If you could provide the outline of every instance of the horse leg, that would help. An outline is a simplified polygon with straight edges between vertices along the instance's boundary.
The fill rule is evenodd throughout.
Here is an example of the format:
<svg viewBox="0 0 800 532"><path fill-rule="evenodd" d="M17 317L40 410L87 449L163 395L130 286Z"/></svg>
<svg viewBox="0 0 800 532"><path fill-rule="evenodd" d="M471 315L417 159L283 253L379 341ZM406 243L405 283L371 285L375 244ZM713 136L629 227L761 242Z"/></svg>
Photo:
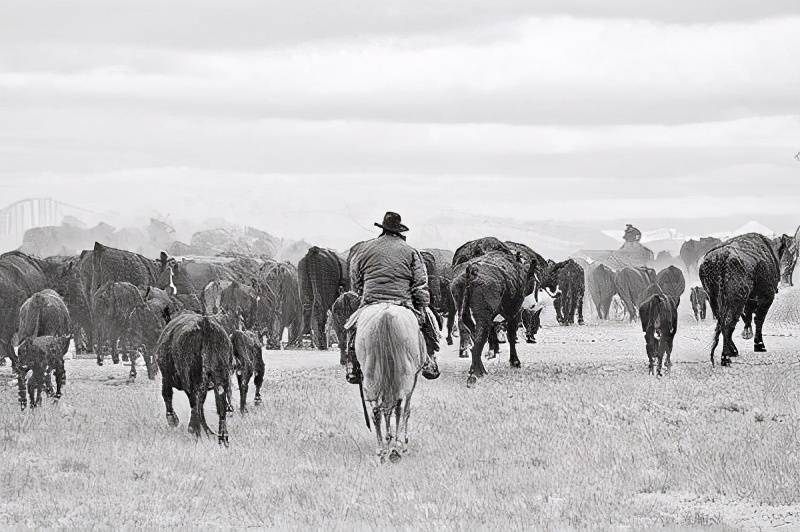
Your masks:
<svg viewBox="0 0 800 532"><path fill-rule="evenodd" d="M409 420L411 412L411 401L412 393L409 393L406 397L403 405L402 422L402 426L403 436L401 441L402 445L402 452L407 452L408 450L409 437L408 428ZM400 429L398 427L398 439L400 438L399 433Z"/></svg>
<svg viewBox="0 0 800 532"><path fill-rule="evenodd" d="M742 314L742 319L744 324L744 328L741 335L743 339L753 339L752 320L753 314L756 308L758 301L754 299L748 299Z"/></svg>
<svg viewBox="0 0 800 532"><path fill-rule="evenodd" d="M219 385L214 388L215 395L216 409L219 418L218 425L218 443L226 447L229 445L226 419L227 411L226 405L227 397L225 386ZM244 399L243 397L241 407L243 413L245 410ZM212 434L206 425L206 432ZM246 382L245 384L245 391L246 389Z"/></svg>
<svg viewBox="0 0 800 532"><path fill-rule="evenodd" d="M755 311L755 326L756 328L754 342L754 352L766 352L766 347L763 340L762 333L762 329L765 319L774 299L774 295L770 293L769 295L764 297L759 303Z"/></svg>
<svg viewBox="0 0 800 532"><path fill-rule="evenodd" d="M381 427L381 423L382 419L381 410L378 406L377 401L369 401L370 406L372 406L372 413L373 423L377 440L377 445L378 445L376 453L380 458L381 462L385 461L387 449L385 449L385 441L383 438Z"/></svg>
<svg viewBox="0 0 800 532"><path fill-rule="evenodd" d="M174 411L172 402L173 396L173 389L171 381L166 374L162 378L162 397L164 401L166 412L166 416L169 426L174 427L178 425L179 421L178 417Z"/></svg>
<svg viewBox="0 0 800 532"><path fill-rule="evenodd" d="M400 421L402 404L402 400L398 399L393 408L386 409L387 441L390 447L389 460L393 463L399 462L401 458L402 445L400 445L400 449L398 449L398 441L400 437ZM395 417L394 434L392 433L391 422L392 413Z"/></svg>

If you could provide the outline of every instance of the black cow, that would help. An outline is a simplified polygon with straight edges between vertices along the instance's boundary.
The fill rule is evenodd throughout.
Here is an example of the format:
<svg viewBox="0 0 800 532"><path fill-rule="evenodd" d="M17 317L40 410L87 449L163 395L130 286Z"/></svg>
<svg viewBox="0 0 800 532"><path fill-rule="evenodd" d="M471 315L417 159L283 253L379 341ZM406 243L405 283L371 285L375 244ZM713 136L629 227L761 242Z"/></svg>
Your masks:
<svg viewBox="0 0 800 532"><path fill-rule="evenodd" d="M541 325L541 313L543 309L542 305L537 307L523 307L521 311L521 322L525 329L527 343L536 343L535 335L538 333Z"/></svg>
<svg viewBox="0 0 800 532"><path fill-rule="evenodd" d="M647 296L647 291L650 286L656 283L656 274L653 269L646 267L638 267L634 268L626 267L616 273L615 278L615 283L618 293L627 313L628 313L630 321L635 321L638 316L638 308Z"/></svg>
<svg viewBox="0 0 800 532"><path fill-rule="evenodd" d="M614 296L617 292L615 281L615 273L607 266L603 264L599 264L589 273L588 291L597 311L598 318L602 320L608 320L610 307Z"/></svg>
<svg viewBox="0 0 800 532"><path fill-rule="evenodd" d="M533 292L535 266L523 264L519 257L502 251L495 251L472 259L458 267L451 288L456 302L459 306L461 341L461 352L471 349L472 361L468 384L474 384L475 378L487 374L481 358L483 348L491 332L494 318L499 314L505 319L507 326L507 338L510 350L510 366L520 368L520 363L516 350L516 338L520 316L521 307L525 297Z"/></svg>
<svg viewBox="0 0 800 532"><path fill-rule="evenodd" d="M755 313L754 352L766 352L762 334L762 327L775 296L782 273L781 266L785 253L790 252L788 243L780 238L775 244L759 233L749 233L732 238L707 252L699 270L701 282L708 295L712 313L717 322L710 358L714 365L714 352L718 344L720 333L723 337L723 347L720 364L726 366L730 364L730 358L738 356L738 351L732 339L733 332L741 316L745 325L742 337L753 338L752 321Z"/></svg>
<svg viewBox="0 0 800 532"><path fill-rule="evenodd" d="M72 336L48 336L28 337L18 347L17 373L20 407L23 411L27 407L26 390L26 383L31 408L37 407L41 402L42 387L46 385L46 393L57 401L62 396L62 388L65 382L65 368L63 359L67 352ZM56 382L56 390L53 396L49 375L52 370L55 374ZM26 382L26 376L29 369L32 373L31 378Z"/></svg>
<svg viewBox="0 0 800 532"><path fill-rule="evenodd" d="M302 335L311 335L312 341L316 341L316 347L321 350L327 350L326 324L328 312L339 295L344 291L349 290L349 277L347 263L335 251L312 246L298 264L299 293L303 310L303 316ZM312 322L315 326L316 334L312 335Z"/></svg>
<svg viewBox="0 0 800 532"><path fill-rule="evenodd" d="M441 322L446 321L447 330L446 339L448 346L453 344L456 307L450 288L454 275L454 270L452 265L454 253L448 250L430 248L420 251L424 259L428 254L433 260L435 267L434 272L428 271L429 283L431 294L431 308ZM444 331L444 322L440 324L440 328ZM426 268L428 268L428 263L426 258Z"/></svg>
<svg viewBox="0 0 800 532"><path fill-rule="evenodd" d="M550 294L554 298L553 303L558 322L563 325L571 325L575 323L575 314L577 313L579 325L583 325L583 302L585 290L585 280L583 268L572 259L568 259L558 263L548 260L548 266L542 280L542 285Z"/></svg>
<svg viewBox="0 0 800 532"><path fill-rule="evenodd" d="M340 351L340 364L344 366L346 362L347 332L345 329L345 324L354 312L359 308L361 301L359 295L352 291L347 291L340 295L334 303L331 309L331 319L333 328L337 338Z"/></svg>
<svg viewBox="0 0 800 532"><path fill-rule="evenodd" d="M678 305L681 297L685 290L686 285L684 276L681 270L675 266L669 266L659 271L656 277L656 281L666 295L672 297Z"/></svg>
<svg viewBox="0 0 800 532"><path fill-rule="evenodd" d="M695 319L699 322L706 319L706 305L708 298L706 291L700 286L691 287L690 299Z"/></svg>
<svg viewBox="0 0 800 532"><path fill-rule="evenodd" d="M691 239L682 243L679 253L680 257L686 266L686 270L690 280L694 278L698 273L698 264L706 252L722 243L722 241L714 237L702 237L699 241Z"/></svg>
<svg viewBox="0 0 800 532"><path fill-rule="evenodd" d="M240 410L243 414L247 412L246 399L250 380L252 377L255 388L254 404L258 405L262 403L261 390L265 373L265 366L262 355L261 342L255 333L248 331L237 330L230 335L233 353L233 370L236 374L240 393Z"/></svg>
<svg viewBox="0 0 800 532"><path fill-rule="evenodd" d="M666 353L666 370L668 374L671 367L671 355L674 337L677 329L677 304L673 298L661 292L648 297L639 307L639 315L643 331L645 335L646 349L649 361L649 372L652 376L657 361L656 375L661 377L663 358Z"/></svg>
<svg viewBox="0 0 800 532"><path fill-rule="evenodd" d="M299 347L303 317L298 285L298 275L297 268L288 262L268 262L258 271L256 279L257 298L255 318L255 324L258 332L266 337L266 348L271 349L280 349L283 331L288 328L288 346Z"/></svg>
<svg viewBox="0 0 800 532"><path fill-rule="evenodd" d="M232 355L232 345L228 335L220 323L213 317L199 315L191 312L184 312L170 321L161 334L156 350L158 365L162 374L162 396L165 404L167 420L170 426L177 427L179 420L172 406L173 389L183 390L187 395L191 408L191 418L189 424L189 432L199 437L202 429L208 435L214 434L206 423L203 407L208 390L213 388L215 396L217 413L219 417L218 442L227 446L228 438L226 419L230 382Z"/></svg>

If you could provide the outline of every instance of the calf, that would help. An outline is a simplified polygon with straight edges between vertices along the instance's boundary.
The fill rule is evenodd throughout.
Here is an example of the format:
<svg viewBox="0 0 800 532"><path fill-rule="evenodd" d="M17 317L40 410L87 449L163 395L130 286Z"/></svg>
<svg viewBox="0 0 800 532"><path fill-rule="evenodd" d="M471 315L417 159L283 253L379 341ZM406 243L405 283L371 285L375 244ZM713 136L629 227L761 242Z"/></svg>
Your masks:
<svg viewBox="0 0 800 532"><path fill-rule="evenodd" d="M708 296L705 290L701 286L691 287L690 299L694 316L697 321L706 320L706 305Z"/></svg>
<svg viewBox="0 0 800 532"><path fill-rule="evenodd" d="M666 354L666 367L668 373L671 367L671 355L674 337L677 329L677 305L673 298L662 293L648 296L639 307L639 315L645 337L647 354L649 361L649 372L652 376L657 359L657 375L662 376L662 364L664 355Z"/></svg>
<svg viewBox="0 0 800 532"><path fill-rule="evenodd" d="M521 312L521 320L526 332L526 339L527 343L536 343L535 334L537 334L541 326L540 321L541 313L543 309L543 305L538 305L528 308L523 308Z"/></svg>
<svg viewBox="0 0 800 532"><path fill-rule="evenodd" d="M56 401L61 397L62 389L65 379L64 356L68 350L71 339L70 335L64 336L42 336L27 338L19 345L17 362L18 376L19 404L23 411L27 406L26 391L26 377L28 370L32 372L31 378L27 380L27 394L29 398L31 409L41 405L41 390L46 384L46 392L48 396L53 396ZM49 376L49 371L54 371L56 380L56 390L54 396L51 387Z"/></svg>
<svg viewBox="0 0 800 532"><path fill-rule="evenodd" d="M231 340L233 352L233 369L236 374L240 393L240 413L247 413L246 398L250 379L254 378L255 392L254 402L257 406L263 401L260 393L265 373L265 366L262 355L262 347L258 335L250 331L236 330L231 335Z"/></svg>
<svg viewBox="0 0 800 532"><path fill-rule="evenodd" d="M180 422L172 406L173 389L183 390L187 396L192 410L188 430L198 438L203 430L208 435L214 434L206 423L203 407L208 390L213 389L216 401L216 408L219 420L218 435L218 442L227 446L228 438L226 420L233 347L228 335L216 318L185 312L172 319L162 332L155 350L158 365L162 375L162 395L165 405L168 424L174 427Z"/></svg>

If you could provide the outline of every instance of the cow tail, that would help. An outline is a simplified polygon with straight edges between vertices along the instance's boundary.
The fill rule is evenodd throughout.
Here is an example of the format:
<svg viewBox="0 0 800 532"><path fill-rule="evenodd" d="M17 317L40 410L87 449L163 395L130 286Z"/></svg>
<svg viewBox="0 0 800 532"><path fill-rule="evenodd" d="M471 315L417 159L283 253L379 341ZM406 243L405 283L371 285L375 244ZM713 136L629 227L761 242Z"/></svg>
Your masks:
<svg viewBox="0 0 800 532"><path fill-rule="evenodd" d="M474 330L475 324L473 320L472 314L469 308L474 281L477 279L478 269L474 264L467 267L465 274L465 283L464 292L462 298L460 319L469 330Z"/></svg>

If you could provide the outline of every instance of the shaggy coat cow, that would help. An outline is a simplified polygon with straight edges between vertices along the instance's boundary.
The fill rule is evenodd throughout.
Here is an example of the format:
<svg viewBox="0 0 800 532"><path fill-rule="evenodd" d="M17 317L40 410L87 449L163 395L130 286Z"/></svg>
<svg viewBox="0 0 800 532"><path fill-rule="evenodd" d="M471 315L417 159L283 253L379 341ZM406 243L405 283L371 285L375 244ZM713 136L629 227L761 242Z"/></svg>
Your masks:
<svg viewBox="0 0 800 532"><path fill-rule="evenodd" d="M440 329L444 329L444 322L446 321L447 329L446 340L448 345L452 345L455 321L456 305L450 290L450 285L454 276L453 263L454 253L448 250L430 248L420 251L426 261L426 269L428 265L428 259L425 259L427 253L433 259L435 266L434 272L428 271L429 281L429 289L431 293L431 308L440 320Z"/></svg>
<svg viewBox="0 0 800 532"><path fill-rule="evenodd" d="M608 320L610 307L614 296L617 292L615 281L615 273L607 266L603 264L599 264L589 273L588 291L597 311L598 318L602 320Z"/></svg>
<svg viewBox="0 0 800 532"><path fill-rule="evenodd" d="M180 421L172 406L173 389L183 390L187 395L191 409L191 418L187 429L198 438L203 430L207 435L214 435L205 419L203 407L208 390L213 389L216 402L216 408L219 419L218 440L220 444L228 445L228 436L226 420L233 350L229 337L225 330L215 318L186 312L174 318L164 329L155 350L158 365L162 374L162 396L165 404L167 420L170 426L176 427Z"/></svg>
<svg viewBox="0 0 800 532"><path fill-rule="evenodd" d="M628 314L630 321L635 321L638 316L638 308L647 296L647 289L652 285L656 283L656 274L653 269L646 267L638 267L634 268L624 268L615 274L615 284L619 295L625 309Z"/></svg>
<svg viewBox="0 0 800 532"><path fill-rule="evenodd" d="M13 337L17 330L19 321L19 311L24 302L32 295L48 287L50 283L42 266L42 261L28 256L20 252L14 251L0 255L0 364L4 364L7 356L14 365L16 358L13 343Z"/></svg>
<svg viewBox="0 0 800 532"><path fill-rule="evenodd" d="M265 366L262 355L261 342L255 333L248 331L236 330L230 336L233 353L233 369L237 378L240 395L240 413L247 413L246 400L250 380L252 377L255 388L254 404L261 405L262 398L260 393L264 378Z"/></svg>
<svg viewBox="0 0 800 532"><path fill-rule="evenodd" d="M70 316L66 305L58 293L50 289L46 289L34 294L24 302L19 312L19 324L17 332L18 342L21 343L27 339L42 336L68 336L72 331Z"/></svg>
<svg viewBox="0 0 800 532"><path fill-rule="evenodd" d="M677 329L677 303L672 297L661 292L648 297L639 307L639 313L642 329L645 334L646 350L649 361L649 372L652 376L655 366L657 376L661 376L664 355L666 355L666 367L668 373L671 367L671 355L674 337Z"/></svg>
<svg viewBox="0 0 800 532"><path fill-rule="evenodd" d="M548 260L548 266L543 276L542 285L550 294L554 298L553 303L558 322L563 325L571 325L575 323L575 316L577 312L579 326L583 324L583 302L585 290L585 281L583 268L572 259L568 259L558 263Z"/></svg>
<svg viewBox="0 0 800 532"><path fill-rule="evenodd" d="M718 344L720 333L723 337L722 366L730 365L730 358L739 354L731 336L741 316L745 325L742 337L748 339L754 337L754 351L759 352L767 351L762 336L762 327L775 296L782 273L781 265L788 246L786 241L778 240L776 249L770 240L758 233L749 233L731 239L708 251L700 267L700 277L703 287L708 294L710 307L717 322L711 353L711 361L714 365L714 352ZM754 313L756 329L753 337L752 322Z"/></svg>
<svg viewBox="0 0 800 532"><path fill-rule="evenodd" d="M706 252L722 243L722 240L712 237L702 237L699 241L692 239L684 242L681 246L679 253L680 257L686 266L686 270L690 280L696 278L698 274L698 265Z"/></svg>
<svg viewBox="0 0 800 532"><path fill-rule="evenodd" d="M346 262L335 251L312 246L298 264L298 289L303 311L302 334L311 336L318 349L323 350L327 349L327 340L325 332L328 312L339 295L350 288L348 269ZM312 324L315 325L315 334L312 334Z"/></svg>
<svg viewBox="0 0 800 532"><path fill-rule="evenodd" d="M708 297L707 294L703 288L699 286L691 287L690 300L695 319L699 322L706 319L706 305Z"/></svg>
<svg viewBox="0 0 800 532"><path fill-rule="evenodd" d="M100 287L95 294L93 314L96 322L96 338L98 342L97 357L97 364L101 366L106 355L110 354L114 363L119 363L119 347L126 354L131 363L130 378L135 379L137 375L136 362L141 351L147 370L148 378L154 379L157 369L152 355L160 333L166 322L166 314L157 311L146 303L139 288L127 282L109 282Z"/></svg>
<svg viewBox="0 0 800 532"><path fill-rule="evenodd" d="M462 354L471 349L472 362L468 384L475 383L475 378L487 374L480 356L492 330L494 318L499 314L505 319L507 326L507 337L510 353L509 363L513 367L521 367L516 348L517 332L519 324L520 312L525 296L533 292L535 266L523 263L521 258L507 252L494 251L470 260L457 268L451 289L459 308Z"/></svg>
<svg viewBox="0 0 800 532"><path fill-rule="evenodd" d="M17 373L20 409L25 410L29 397L31 409L41 405L41 396L42 388L46 386L46 392L48 396L53 396L56 401L61 397L65 378L64 357L68 350L71 340L71 336L47 336L27 337L20 345L18 350ZM55 395L53 393L49 376L51 371L55 373L56 385ZM31 370L31 378L26 381L27 372Z"/></svg>
<svg viewBox="0 0 800 532"><path fill-rule="evenodd" d="M259 333L266 337L266 348L271 349L280 349L283 330L288 329L288 345L295 347L300 344L303 315L298 285L298 275L297 268L288 262L267 262L259 271L256 278L257 301L255 319L255 326Z"/></svg>
<svg viewBox="0 0 800 532"><path fill-rule="evenodd" d="M681 297L685 290L686 284L683 272L678 268L674 266L669 266L659 271L656 277L656 281L665 294L669 296L675 300L676 304L679 304Z"/></svg>

